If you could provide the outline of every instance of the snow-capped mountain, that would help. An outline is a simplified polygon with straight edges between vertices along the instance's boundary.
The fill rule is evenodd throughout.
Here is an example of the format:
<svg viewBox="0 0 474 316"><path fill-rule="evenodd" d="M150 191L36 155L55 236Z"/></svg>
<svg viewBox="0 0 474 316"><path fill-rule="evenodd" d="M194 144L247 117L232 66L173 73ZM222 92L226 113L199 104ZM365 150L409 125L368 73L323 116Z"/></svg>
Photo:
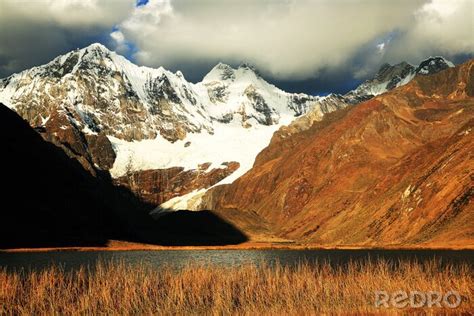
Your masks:
<svg viewBox="0 0 474 316"><path fill-rule="evenodd" d="M448 60L447 60L443 57L439 56L435 57L431 57L423 61L417 66L416 71L415 69L416 74L425 75L429 75L443 70L448 68L452 68L456 66L452 62Z"/></svg>
<svg viewBox="0 0 474 316"><path fill-rule="evenodd" d="M310 107L321 98L301 94L287 93L270 84L261 78L256 70L248 65L244 64L235 69L223 63L220 63L212 69L197 86L206 90L202 95L207 95L209 98L208 103L208 112L214 118L222 122L228 122L232 120L238 115L240 120L245 121L252 120L259 124L269 125L278 124L282 115L298 116L307 112Z"/></svg>
<svg viewBox="0 0 474 316"><path fill-rule="evenodd" d="M366 81L355 89L343 95L333 94L317 99L311 108L301 107L301 112L305 114L289 121L287 125L270 132L278 131L279 137L287 138L291 135L310 128L315 122L320 120L324 114L344 107L357 104L370 99L378 95L409 83L417 75L430 75L455 65L442 57L431 57L421 62L419 66L414 66L404 62L395 65L383 64L374 78ZM208 89L211 97L215 95L219 96L217 104L227 102L228 95L240 81L235 78L236 71L227 65L219 64L206 76L201 84L205 85ZM153 214L160 214L165 209L197 209L201 198L207 190L203 190L192 192L185 195L173 198L163 204L155 210ZM251 169L255 157L265 146L257 146L251 160L247 160L241 171ZM237 172L218 184L230 183L245 173ZM246 77L247 67L237 69L240 78ZM302 104L305 105L305 96L301 95ZM267 91L264 86L260 86L259 91ZM258 77L255 72L251 72L253 79ZM271 114L264 118L271 122ZM238 99L238 94L234 95L232 99ZM274 100L272 104L279 104ZM280 113L285 112L282 108Z"/></svg>
<svg viewBox="0 0 474 316"><path fill-rule="evenodd" d="M34 127L45 128L48 136L59 138L59 142L79 156L89 155L91 150L89 135L104 135L111 141L114 152L112 173L115 177L125 174L127 167L134 170L157 169L178 166L196 170L201 163L211 162L214 167L230 161L240 162L240 168L232 178L239 176L250 168L257 153L268 144L274 131L295 118L318 106L319 97L285 92L266 82L251 66L243 65L236 69L224 64L218 64L204 77L203 81L196 84L187 81L181 72L172 73L161 67L156 69L138 66L100 44L93 44L85 48L76 50L56 58L47 64L33 68L0 80L0 101L16 111ZM322 115L338 107L313 109ZM103 168L91 154L93 163ZM103 164L108 170L111 163Z"/></svg>
<svg viewBox="0 0 474 316"><path fill-rule="evenodd" d="M159 134L168 139L173 140L184 137L187 132L198 132L204 130L212 130L211 121L191 84L179 73L174 74L162 68L155 69L135 66L123 57L112 52L100 44L94 44L88 47L58 57L49 63L11 76L0 81L0 97L3 102L18 112L34 126L45 124L52 111L58 110L67 112L72 122L82 130L93 133L103 131L108 135L129 140L137 140L154 138Z"/></svg>
<svg viewBox="0 0 474 316"><path fill-rule="evenodd" d="M391 90L395 88L406 84L412 80L417 75L427 75L436 73L447 68L454 67L454 64L442 57L438 56L439 57L431 57L421 62L418 66L414 66L406 62L402 62L395 65L383 64L373 79L369 79L356 88L345 95L345 97L349 103L354 104Z"/></svg>
<svg viewBox="0 0 474 316"><path fill-rule="evenodd" d="M61 147L71 156L75 157L90 171L97 169L109 170L113 177L117 178L133 171L179 167L185 171L197 170L187 176L197 180L205 172L219 174L219 184L232 182L251 168L258 153L268 145L275 131L299 117L309 125L329 112L370 98L408 82L417 74L429 74L454 65L440 57L429 58L417 67L404 63L393 66L384 64L374 79L365 82L359 87L345 95L332 95L321 97L286 92L265 81L253 67L244 64L235 69L228 65L219 63L198 83L188 82L180 71L173 73L161 67L156 69L138 66L100 44L93 44L85 48L76 50L56 58L47 64L29 69L0 80L0 101L21 115L47 139ZM206 188L217 183L206 178ZM216 168L227 169L223 172L215 172Z"/></svg>
<svg viewBox="0 0 474 316"><path fill-rule="evenodd" d="M68 111L74 119L74 123L87 130L94 132L103 131L109 135L122 139L131 140L153 139L159 134L171 141L185 138L187 133L213 132L213 121L228 122L236 119L244 124L256 123L266 125L277 124L283 114L295 116L304 114L317 97L286 93L267 83L248 67L241 67L235 70L226 65L219 64L205 77L203 83L193 84L185 80L182 72L173 73L162 68L139 67L100 44L93 44L85 48L74 51L56 58L50 63L11 76L0 81L0 100L14 109L34 125L41 125L46 121L52 108L60 108Z"/></svg>

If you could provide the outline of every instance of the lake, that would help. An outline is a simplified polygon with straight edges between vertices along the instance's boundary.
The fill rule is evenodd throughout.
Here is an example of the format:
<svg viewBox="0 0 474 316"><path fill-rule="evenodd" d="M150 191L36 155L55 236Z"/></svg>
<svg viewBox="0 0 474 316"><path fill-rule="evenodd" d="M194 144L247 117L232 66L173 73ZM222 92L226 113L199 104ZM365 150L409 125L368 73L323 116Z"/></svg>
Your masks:
<svg viewBox="0 0 474 316"><path fill-rule="evenodd" d="M256 264L273 264L277 262L283 265L294 265L304 261L310 264L327 261L334 265L341 265L353 260L357 261L366 259L377 260L381 258L395 262L408 260L421 262L434 259L441 260L443 264L451 263L456 264L465 263L469 265L474 265L474 250L462 250L458 251L450 250L163 250L161 251L87 251L83 252L71 251L12 253L0 253L0 267L5 267L9 270L28 269L40 270L53 265L59 265L68 270L74 270L81 266L93 266L99 261L121 261L127 264L148 264L154 267L167 266L178 268L191 264L210 264L228 266L238 266L251 263Z"/></svg>

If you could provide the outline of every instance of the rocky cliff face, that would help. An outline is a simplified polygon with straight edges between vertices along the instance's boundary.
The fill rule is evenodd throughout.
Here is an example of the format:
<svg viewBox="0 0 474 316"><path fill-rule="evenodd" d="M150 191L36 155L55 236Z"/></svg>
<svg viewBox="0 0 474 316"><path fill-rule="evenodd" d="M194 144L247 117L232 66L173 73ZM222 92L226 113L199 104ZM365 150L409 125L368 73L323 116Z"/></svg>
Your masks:
<svg viewBox="0 0 474 316"><path fill-rule="evenodd" d="M252 170L231 184L213 188L203 198L203 207L226 212L256 213L271 225L279 236L302 241L326 244L356 244L371 245L410 244L465 245L474 243L474 231L472 225L474 212L472 201L474 182L473 146L474 110L474 60L457 67L446 69L437 74L426 76L416 76L410 83L355 106L328 114L309 128L286 133L284 128L275 134L270 145L259 154Z"/></svg>
<svg viewBox="0 0 474 316"><path fill-rule="evenodd" d="M228 162L220 168L210 168L211 163L206 163L199 166L198 169L186 170L181 167L177 167L165 169L157 169L138 171L132 172L114 180L116 184L127 187L138 196L139 196L146 202L152 205L159 205L173 198L187 194L196 190L206 189L217 183L231 174L240 167L237 162Z"/></svg>
<svg viewBox="0 0 474 316"><path fill-rule="evenodd" d="M69 120L67 114L61 111L52 112L45 124L35 128L42 135L44 139L63 149L69 157L77 159L85 169L89 171L92 175L96 175L97 171L110 169L113 166L116 156L111 143L103 132L95 133L85 133Z"/></svg>

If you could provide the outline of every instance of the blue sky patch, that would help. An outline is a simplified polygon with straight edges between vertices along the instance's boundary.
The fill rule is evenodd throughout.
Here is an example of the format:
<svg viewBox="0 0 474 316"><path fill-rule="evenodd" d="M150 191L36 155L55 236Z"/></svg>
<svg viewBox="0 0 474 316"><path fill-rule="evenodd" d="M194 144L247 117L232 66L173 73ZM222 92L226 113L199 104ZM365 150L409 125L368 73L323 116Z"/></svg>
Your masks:
<svg viewBox="0 0 474 316"><path fill-rule="evenodd" d="M146 5L149 1L150 0L136 0L136 7L138 7Z"/></svg>

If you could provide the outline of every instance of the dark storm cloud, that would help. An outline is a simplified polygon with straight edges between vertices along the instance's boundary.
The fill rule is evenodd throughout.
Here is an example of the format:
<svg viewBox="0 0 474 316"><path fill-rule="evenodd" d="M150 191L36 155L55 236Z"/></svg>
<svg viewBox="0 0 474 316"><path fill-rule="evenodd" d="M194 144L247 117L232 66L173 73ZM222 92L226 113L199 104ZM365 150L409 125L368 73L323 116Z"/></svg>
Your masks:
<svg viewBox="0 0 474 316"><path fill-rule="evenodd" d="M119 0L39 0L0 0L0 77L49 61L57 55L78 47L82 47L96 41L106 42L111 40L108 34L113 26L124 19L134 6L134 2L130 0L123 1Z"/></svg>

